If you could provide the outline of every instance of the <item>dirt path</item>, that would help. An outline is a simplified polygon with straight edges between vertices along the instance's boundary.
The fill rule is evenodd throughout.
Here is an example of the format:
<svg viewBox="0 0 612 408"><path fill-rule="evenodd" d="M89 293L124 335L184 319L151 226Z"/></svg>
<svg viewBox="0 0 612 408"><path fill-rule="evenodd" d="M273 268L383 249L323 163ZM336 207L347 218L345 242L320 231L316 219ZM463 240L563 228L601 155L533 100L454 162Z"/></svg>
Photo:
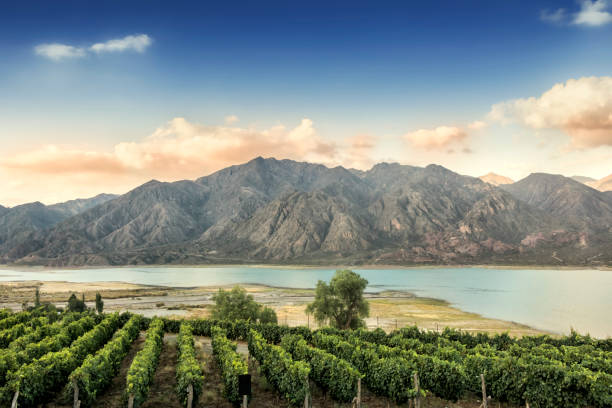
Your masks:
<svg viewBox="0 0 612 408"><path fill-rule="evenodd" d="M144 331L134 342L127 356L123 359L119 373L114 377L108 389L95 401L94 405L99 408L121 408L124 406L123 402L127 373L134 357L143 347L146 336Z"/></svg>

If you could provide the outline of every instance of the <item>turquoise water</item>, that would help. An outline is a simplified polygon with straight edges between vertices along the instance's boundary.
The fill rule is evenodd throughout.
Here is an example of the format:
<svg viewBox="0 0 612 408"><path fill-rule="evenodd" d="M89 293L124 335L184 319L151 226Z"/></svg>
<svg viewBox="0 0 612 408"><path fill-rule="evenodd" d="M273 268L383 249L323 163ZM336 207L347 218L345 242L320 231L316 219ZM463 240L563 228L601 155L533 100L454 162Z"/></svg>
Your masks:
<svg viewBox="0 0 612 408"><path fill-rule="evenodd" d="M403 290L422 296L444 299L460 309L481 314L485 316L523 323L538 328L566 334L572 327L580 332L599 337L612 337L612 271L588 270L527 270L476 268L451 268L425 269L360 269L359 273L369 281L368 291ZM329 280L335 269L306 269L237 266L233 267L131 267L88 269L32 269L26 270L0 269L0 281L23 280L38 280L78 282L115 281L153 285L182 286L200 286L255 283L274 286L300 288L313 288L318 280Z"/></svg>

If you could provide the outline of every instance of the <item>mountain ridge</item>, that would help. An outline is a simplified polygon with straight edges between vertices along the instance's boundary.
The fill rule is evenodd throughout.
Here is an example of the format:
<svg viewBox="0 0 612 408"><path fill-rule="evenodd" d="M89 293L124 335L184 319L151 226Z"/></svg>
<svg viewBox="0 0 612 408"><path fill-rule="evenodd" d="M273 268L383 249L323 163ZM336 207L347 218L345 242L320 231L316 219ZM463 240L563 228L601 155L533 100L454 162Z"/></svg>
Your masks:
<svg viewBox="0 0 612 408"><path fill-rule="evenodd" d="M469 264L488 263L521 264L604 265L612 263L609 245L612 237L612 200L605 194L563 176L536 174L514 183L497 187L478 178L460 175L439 165L420 167L381 162L365 172L310 163L259 157L246 163L229 167L198 179L170 182L150 181L121 196L108 199L60 220L48 227L20 231L8 246L0 247L0 260L11 263L60 266L87 265L218 263L250 262L324 264ZM58 208L50 208L51 214L57 214Z"/></svg>

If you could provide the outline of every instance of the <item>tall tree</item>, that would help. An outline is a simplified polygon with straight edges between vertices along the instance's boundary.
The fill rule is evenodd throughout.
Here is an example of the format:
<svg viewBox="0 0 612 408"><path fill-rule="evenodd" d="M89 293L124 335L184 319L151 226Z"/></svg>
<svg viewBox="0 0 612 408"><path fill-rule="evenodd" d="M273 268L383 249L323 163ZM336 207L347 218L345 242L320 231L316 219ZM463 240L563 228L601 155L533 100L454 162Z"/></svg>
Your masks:
<svg viewBox="0 0 612 408"><path fill-rule="evenodd" d="M38 307L41 305L40 298L40 292L39 287L36 287L35 292L35 298L34 307Z"/></svg>
<svg viewBox="0 0 612 408"><path fill-rule="evenodd" d="M82 312L86 310L86 306L84 300L79 300L74 293L69 297L68 302L68 311L75 312Z"/></svg>
<svg viewBox="0 0 612 408"><path fill-rule="evenodd" d="M212 310L212 318L222 320L248 320L255 321L259 318L260 305L254 299L252 295L246 293L246 289L236 286L229 291L221 289L212 297L215 304Z"/></svg>
<svg viewBox="0 0 612 408"><path fill-rule="evenodd" d="M278 319L275 311L271 308L266 306L262 308L260 313L259 316L259 322L262 323L274 323L274 324L278 323Z"/></svg>
<svg viewBox="0 0 612 408"><path fill-rule="evenodd" d="M325 281L318 281L316 288L315 298L314 302L308 305L306 311L313 314L316 321L322 324L329 322L330 325L340 329L354 329L365 325L363 319L369 315L369 305L363 295L368 281L353 271L347 270L338 270L333 277L328 285Z"/></svg>
<svg viewBox="0 0 612 408"><path fill-rule="evenodd" d="M96 293L95 302L95 306L98 314L102 314L103 313L104 303L102 299L102 297L100 293Z"/></svg>

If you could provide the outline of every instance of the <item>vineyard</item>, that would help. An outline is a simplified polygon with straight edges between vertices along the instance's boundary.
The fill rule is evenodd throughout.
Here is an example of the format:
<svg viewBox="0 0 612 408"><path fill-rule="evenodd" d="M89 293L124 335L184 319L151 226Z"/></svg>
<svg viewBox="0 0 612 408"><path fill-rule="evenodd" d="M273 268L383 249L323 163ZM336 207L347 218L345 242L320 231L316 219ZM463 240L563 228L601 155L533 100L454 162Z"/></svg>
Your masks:
<svg viewBox="0 0 612 408"><path fill-rule="evenodd" d="M574 333L564 337L545 336L514 338L504 335L471 334L449 329L438 332L423 331L415 327L402 328L393 332L358 330L318 329L236 321L152 319L133 314L59 313L36 310L15 313L0 309L0 407L148 407L164 405L168 407L240 406L244 401L239 389L239 378L247 373L252 375L253 387L248 399L249 406L350 407L445 407L459 400L466 407L586 407L612 407L612 339L600 340ZM210 358L202 358L204 346L210 349Z"/></svg>

